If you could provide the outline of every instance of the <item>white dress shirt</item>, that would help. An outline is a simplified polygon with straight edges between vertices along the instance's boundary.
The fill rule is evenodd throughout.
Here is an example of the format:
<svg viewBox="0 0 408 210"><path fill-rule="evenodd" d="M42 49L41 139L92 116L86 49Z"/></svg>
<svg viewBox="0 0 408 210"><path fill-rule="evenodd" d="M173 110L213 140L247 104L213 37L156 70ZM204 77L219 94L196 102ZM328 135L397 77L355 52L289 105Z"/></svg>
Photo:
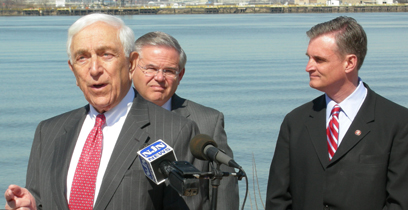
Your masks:
<svg viewBox="0 0 408 210"><path fill-rule="evenodd" d="M103 134L103 138L102 153L100 164L97 176L96 187L94 198L94 205L97 198L104 175L112 153L126 118L129 111L132 105L135 94L133 88L130 88L127 94L122 100L119 104L110 110L104 113L106 120L106 122L102 129ZM94 126L96 117L99 113L90 105L90 110L86 117L81 129L79 136L72 155L67 177L67 200L69 203L71 188L76 168L81 154L87 138Z"/></svg>
<svg viewBox="0 0 408 210"><path fill-rule="evenodd" d="M359 110L367 95L367 90L364 85L361 79L359 77L359 84L352 94L351 94L344 100L338 104L340 106L341 110L339 114L339 130L338 147L342 141L342 140ZM333 108L337 103L331 99L326 95L326 129L328 127L331 112Z"/></svg>

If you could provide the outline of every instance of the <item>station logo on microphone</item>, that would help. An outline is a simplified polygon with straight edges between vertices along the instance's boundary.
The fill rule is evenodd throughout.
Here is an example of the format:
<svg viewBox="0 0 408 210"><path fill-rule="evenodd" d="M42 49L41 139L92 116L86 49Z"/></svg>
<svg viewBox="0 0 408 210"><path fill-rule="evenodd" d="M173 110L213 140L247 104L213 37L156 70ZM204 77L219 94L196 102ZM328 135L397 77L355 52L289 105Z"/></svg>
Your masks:
<svg viewBox="0 0 408 210"><path fill-rule="evenodd" d="M142 166L146 176L150 179L157 184L160 184L165 181L165 180L161 173L157 171L158 169L157 163L161 161L156 161L156 160L165 158L162 156L170 157L171 160L176 160L173 150L173 149L162 140L160 139L151 144L138 152Z"/></svg>

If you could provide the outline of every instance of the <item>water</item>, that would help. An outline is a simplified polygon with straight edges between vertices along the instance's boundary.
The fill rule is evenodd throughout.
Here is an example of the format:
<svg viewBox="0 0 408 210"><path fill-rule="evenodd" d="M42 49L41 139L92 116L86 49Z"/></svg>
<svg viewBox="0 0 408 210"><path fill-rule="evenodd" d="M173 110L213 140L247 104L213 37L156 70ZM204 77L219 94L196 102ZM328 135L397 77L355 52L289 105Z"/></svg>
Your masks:
<svg viewBox="0 0 408 210"><path fill-rule="evenodd" d="M246 209L251 209L251 202L254 208L263 209L257 188L254 195L254 189L257 185L257 180L253 180L254 174L252 166L256 166L261 197L264 203L269 169L280 125L286 113L321 94L308 86L308 74L304 71L307 60L305 54L308 42L305 32L315 24L332 19L340 15L352 16L365 28L368 38L368 54L359 75L376 92L404 106L408 106L408 38L408 21L406 13L350 13L346 14L257 14L223 15L179 15L125 16L120 17L134 30L136 38L150 31L163 31L174 36L186 51L188 58L185 75L177 92L181 96L222 111L225 115L225 125L230 145L234 152L235 159L248 173L252 201L247 200ZM84 105L86 103L80 90L75 85L75 79L68 67L65 46L67 28L79 17L59 16L50 17L0 17L0 167L0 193L3 193L9 184L14 183L24 186L28 158L36 126L42 120ZM240 202L244 199L245 182L243 179L240 183ZM6 203L0 198L0 208Z"/></svg>

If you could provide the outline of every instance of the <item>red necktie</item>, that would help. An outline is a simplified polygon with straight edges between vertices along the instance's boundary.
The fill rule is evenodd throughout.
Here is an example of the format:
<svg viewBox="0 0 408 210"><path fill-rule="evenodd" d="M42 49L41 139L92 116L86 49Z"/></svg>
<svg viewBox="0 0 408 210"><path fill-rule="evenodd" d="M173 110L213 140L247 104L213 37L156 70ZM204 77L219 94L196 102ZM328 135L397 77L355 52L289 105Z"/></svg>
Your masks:
<svg viewBox="0 0 408 210"><path fill-rule="evenodd" d="M102 127L105 123L105 116L102 114L98 114L96 118L95 125L88 136L84 146L77 166L72 184L69 205L69 210L92 210L93 208L96 181L102 150L102 142L103 138Z"/></svg>
<svg viewBox="0 0 408 210"><path fill-rule="evenodd" d="M329 159L331 160L335 153L338 147L339 126L339 120L338 122L339 114L341 108L336 104L333 108L331 112L331 113L328 126L326 130L327 138L328 151L329 155Z"/></svg>

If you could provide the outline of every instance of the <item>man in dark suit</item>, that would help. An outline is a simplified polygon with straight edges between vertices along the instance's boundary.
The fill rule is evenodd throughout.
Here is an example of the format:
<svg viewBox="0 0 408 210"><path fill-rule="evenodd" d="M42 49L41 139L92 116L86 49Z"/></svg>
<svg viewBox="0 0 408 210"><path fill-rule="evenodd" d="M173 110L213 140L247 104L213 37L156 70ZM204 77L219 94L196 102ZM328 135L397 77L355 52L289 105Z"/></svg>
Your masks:
<svg viewBox="0 0 408 210"><path fill-rule="evenodd" d="M380 96L370 89L358 76L358 71L362 65L367 49L367 39L364 30L352 17L339 17L330 21L316 25L307 32L310 40L306 54L309 58L306 68L310 78L310 86L325 93L325 94L295 109L287 115L282 123L270 171L267 193L266 210L300 209L308 210L323 209L348 210L375 210L408 209L408 110Z"/></svg>
<svg viewBox="0 0 408 210"><path fill-rule="evenodd" d="M222 113L214 109L201 105L189 100L182 98L175 94L177 88L185 73L186 55L176 39L166 33L160 32L150 32L140 37L135 43L135 50L138 54L137 69L133 76L133 80L134 86L140 95L159 106L192 120L197 123L200 133L206 134L213 138L217 143L219 148L225 151L231 157L233 156L232 152L227 143L227 137L224 128L224 117ZM233 210L239 208L239 197L237 179L234 177L224 177L221 181L219 188L217 203L217 209L223 209ZM206 202L202 209L210 209L211 187L208 180L203 180L201 190L200 195ZM208 161L197 161L194 163L197 168L202 168L202 171L209 171L210 167ZM221 171L234 172L234 169L222 164Z"/></svg>
<svg viewBox="0 0 408 210"><path fill-rule="evenodd" d="M156 185L145 176L140 162L137 158L137 151L160 138L174 148L177 158L191 162L195 161L188 148L189 142L198 132L197 125L192 121L163 109L139 96L131 86L131 79L136 67L137 55L134 51L134 35L132 30L124 24L122 20L113 16L101 14L91 14L81 18L72 25L68 32L68 47L69 66L76 78L77 84L90 104L44 121L39 124L36 131L28 166L26 188L12 185L5 191L6 209L16 209L22 207L30 209L138 209L146 210L179 209L199 209L202 202L198 197L194 203L185 201L171 188L164 184ZM95 149L99 156L95 157L90 151ZM87 149L92 140L96 146ZM97 165L96 172L87 169L93 168ZM93 164L86 165L87 160Z"/></svg>

